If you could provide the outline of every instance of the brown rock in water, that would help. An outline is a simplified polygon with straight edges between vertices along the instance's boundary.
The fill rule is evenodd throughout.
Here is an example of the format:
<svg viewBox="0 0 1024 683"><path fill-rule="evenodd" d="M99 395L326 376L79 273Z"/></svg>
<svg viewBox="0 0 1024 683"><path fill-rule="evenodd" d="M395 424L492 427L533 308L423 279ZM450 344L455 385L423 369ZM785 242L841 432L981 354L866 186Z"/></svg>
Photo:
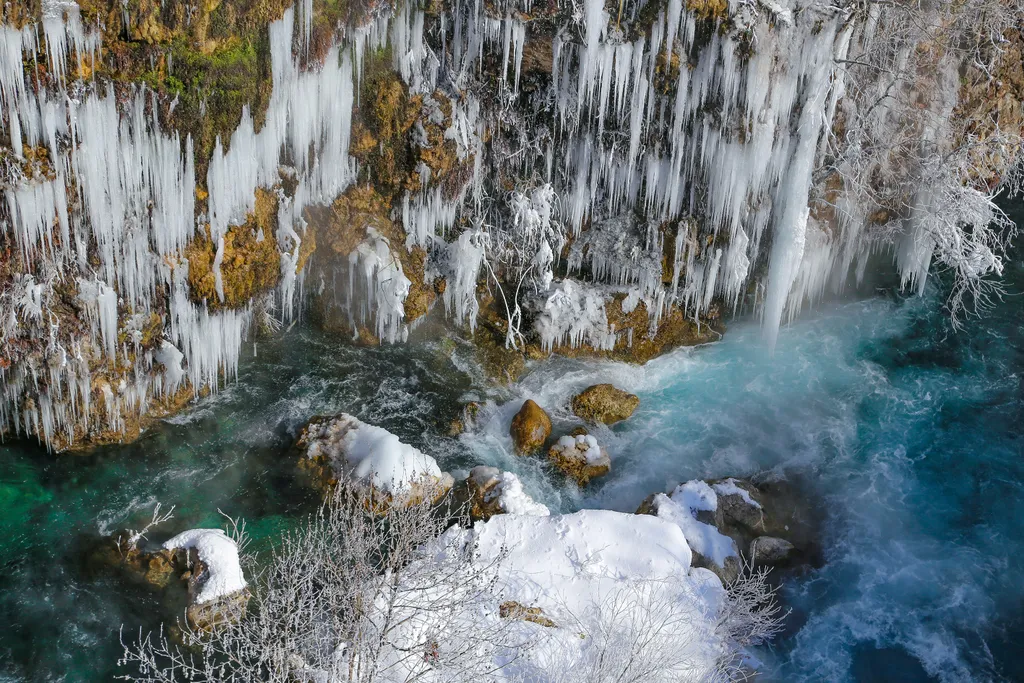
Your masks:
<svg viewBox="0 0 1024 683"><path fill-rule="evenodd" d="M448 434L451 436L458 436L473 426L481 408L481 403L474 401L470 401L464 407L460 416L452 420L449 426Z"/></svg>
<svg viewBox="0 0 1024 683"><path fill-rule="evenodd" d="M574 413L581 418L590 422L601 422L605 424L612 424L629 418L641 402L637 396L621 390L610 384L599 384L587 388L572 399L572 408Z"/></svg>
<svg viewBox="0 0 1024 683"><path fill-rule="evenodd" d="M518 452L522 454L529 454L541 448L552 432L552 424L549 416L538 404L531 399L527 399L513 419L509 431Z"/></svg>
<svg viewBox="0 0 1024 683"><path fill-rule="evenodd" d="M127 540L132 534L128 531L124 531L119 534L101 539L89 554L86 561L89 568L94 571L103 572L116 569L132 580L158 588L165 588L175 580L185 562L184 554L160 548L149 550L144 550L129 545Z"/></svg>
<svg viewBox="0 0 1024 683"><path fill-rule="evenodd" d="M548 452L549 459L556 468L575 480L582 487L588 484L591 479L605 475L610 472L611 462L607 451L599 446L597 442L593 437L585 435L562 437Z"/></svg>

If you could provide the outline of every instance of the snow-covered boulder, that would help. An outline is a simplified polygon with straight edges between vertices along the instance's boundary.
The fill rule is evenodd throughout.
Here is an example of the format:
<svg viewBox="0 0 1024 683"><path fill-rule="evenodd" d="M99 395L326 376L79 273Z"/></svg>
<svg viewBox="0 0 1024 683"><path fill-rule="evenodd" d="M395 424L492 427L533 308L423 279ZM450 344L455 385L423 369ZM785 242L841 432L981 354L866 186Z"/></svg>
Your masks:
<svg viewBox="0 0 1024 683"><path fill-rule="evenodd" d="M365 423L350 415L344 413L331 417L314 417L303 429L295 446L303 453L302 466L313 473L318 481L330 489L343 477L365 490L367 508L380 511L394 504L409 505L426 500L437 501L450 490L453 482L452 477L441 471L435 460L383 428Z"/></svg>
<svg viewBox="0 0 1024 683"><path fill-rule="evenodd" d="M693 555L694 565L710 569L726 584L737 578L739 570L739 552L735 541L719 531L714 524L718 501L715 491L705 481L693 480L677 486L669 495L659 493L647 499L638 511L642 514L653 515L674 525L680 529Z"/></svg>
<svg viewBox="0 0 1024 683"><path fill-rule="evenodd" d="M548 456L553 465L565 474L575 480L581 487L586 485L592 479L610 473L611 465L610 457L605 449L601 447L594 436L585 434L575 436L568 435L563 436L549 449Z"/></svg>
<svg viewBox="0 0 1024 683"><path fill-rule="evenodd" d="M509 432L518 453L529 454L541 448L551 433L552 425L549 415L538 404L531 399L527 399L512 420Z"/></svg>
<svg viewBox="0 0 1024 683"><path fill-rule="evenodd" d="M596 662L613 658L649 665L647 658L658 657L657 674L644 681L705 681L726 648L716 624L726 597L722 584L710 571L691 567L691 552L679 527L660 519L601 510L585 510L574 514L551 516L498 515L468 528L454 527L439 538L421 562L430 562L458 548L470 548L479 565L494 562L494 575L479 576L486 583L481 593L450 622L466 619L486 630L488 623L504 620L512 631L507 640L516 644L515 657L494 662L508 680L552 681L559 672L596 670ZM653 650L631 651L640 643L652 644Z"/></svg>
<svg viewBox="0 0 1024 683"><path fill-rule="evenodd" d="M487 466L478 466L470 470L466 479L457 483L454 490L457 506L465 505L470 518L474 520L486 520L497 514L550 515L547 507L534 501L523 489L522 483L515 474Z"/></svg>
<svg viewBox="0 0 1024 683"><path fill-rule="evenodd" d="M187 554L189 606L185 615L194 628L209 629L226 620L234 620L243 613L248 597L247 585L240 563L237 543L220 529L192 529L176 535L163 544L163 550L172 552L183 551Z"/></svg>
<svg viewBox="0 0 1024 683"><path fill-rule="evenodd" d="M637 514L655 515L672 522L682 529L694 553L694 565L708 567L728 583L736 574L740 556L758 565L779 565L813 561L817 546L817 531L812 512L797 494L795 488L783 482L768 482L758 485L743 479L728 478L708 481L693 480L679 485L670 494L655 493L641 504Z"/></svg>
<svg viewBox="0 0 1024 683"><path fill-rule="evenodd" d="M597 384L589 387L572 399L572 409L577 416L589 422L611 424L624 420L630 417L639 405L640 401L639 397L619 389L610 384Z"/></svg>

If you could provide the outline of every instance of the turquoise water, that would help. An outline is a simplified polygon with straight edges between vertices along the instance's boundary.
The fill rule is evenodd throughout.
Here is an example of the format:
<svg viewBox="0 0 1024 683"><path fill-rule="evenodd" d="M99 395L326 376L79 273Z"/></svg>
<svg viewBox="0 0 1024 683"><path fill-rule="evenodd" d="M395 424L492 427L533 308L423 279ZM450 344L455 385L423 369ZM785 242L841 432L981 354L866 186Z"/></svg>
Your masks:
<svg viewBox="0 0 1024 683"><path fill-rule="evenodd" d="M294 330L245 361L238 382L171 422L160 424L135 445L105 449L91 456L54 458L33 446L3 447L0 463L0 681L107 681L114 672L118 627L154 626L163 608L158 596L83 567L82 550L100 534L146 518L155 501L179 506L165 533L195 525L220 525L218 510L245 517L260 549L314 504L308 492L295 481L289 446L297 425L312 414L346 410L389 428L454 470L482 462L517 471L532 495L560 511L599 506L631 512L647 494L695 476L747 475L768 469L798 480L821 509L825 565L786 579L783 596L791 612L784 635L762 653L767 679L775 681L949 681L1024 680L1016 646L1024 636L1024 538L1018 523L1024 511L1024 335L1021 297L1013 296L959 335L948 330L937 291L923 298L896 300L887 297L823 306L782 331L774 358L768 355L755 322L735 322L722 343L675 352L641 367L558 359L536 365L520 384L507 390L484 389L462 345L429 340L391 349L356 349L316 333ZM566 403L575 390L598 381L610 381L641 396L641 406L631 420L596 434L613 456L613 473L581 493L535 460L512 456L506 434L509 419L526 395L550 409L559 429L573 425ZM489 399L474 430L456 440L443 435L466 398ZM1012 292L1024 289L1020 256L1007 271Z"/></svg>

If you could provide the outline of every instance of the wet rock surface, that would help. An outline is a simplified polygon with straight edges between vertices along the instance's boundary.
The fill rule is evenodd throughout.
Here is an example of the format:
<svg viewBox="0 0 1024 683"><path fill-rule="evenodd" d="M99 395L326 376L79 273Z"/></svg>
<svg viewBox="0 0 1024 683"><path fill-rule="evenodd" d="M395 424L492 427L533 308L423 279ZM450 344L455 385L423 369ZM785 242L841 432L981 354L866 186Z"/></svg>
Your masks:
<svg viewBox="0 0 1024 683"><path fill-rule="evenodd" d="M540 449L551 434L552 428L551 420L546 411L531 399L527 399L519 411L512 420L509 431L516 449L521 454L530 454Z"/></svg>
<svg viewBox="0 0 1024 683"><path fill-rule="evenodd" d="M563 436L548 450L548 460L560 471L574 480L581 487L585 486L593 479L608 474L611 469L611 460L607 450L600 446L593 436L583 434L576 436Z"/></svg>

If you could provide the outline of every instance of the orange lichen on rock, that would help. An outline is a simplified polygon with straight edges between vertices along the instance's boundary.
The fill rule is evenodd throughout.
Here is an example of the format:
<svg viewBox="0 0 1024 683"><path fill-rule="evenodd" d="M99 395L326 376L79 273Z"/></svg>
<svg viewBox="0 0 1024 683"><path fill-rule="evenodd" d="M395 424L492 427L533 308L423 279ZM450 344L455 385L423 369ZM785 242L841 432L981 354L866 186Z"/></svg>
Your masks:
<svg viewBox="0 0 1024 683"><path fill-rule="evenodd" d="M259 189L256 193L256 207L244 225L231 227L224 235L224 252L220 267L224 298L222 302L216 290L216 276L214 265L219 244L210 237L209 226L186 247L185 254L189 264L188 280L191 298L198 303L205 301L211 310L243 306L252 299L276 286L280 276L280 255L274 235L277 206L276 196L270 191Z"/></svg>

